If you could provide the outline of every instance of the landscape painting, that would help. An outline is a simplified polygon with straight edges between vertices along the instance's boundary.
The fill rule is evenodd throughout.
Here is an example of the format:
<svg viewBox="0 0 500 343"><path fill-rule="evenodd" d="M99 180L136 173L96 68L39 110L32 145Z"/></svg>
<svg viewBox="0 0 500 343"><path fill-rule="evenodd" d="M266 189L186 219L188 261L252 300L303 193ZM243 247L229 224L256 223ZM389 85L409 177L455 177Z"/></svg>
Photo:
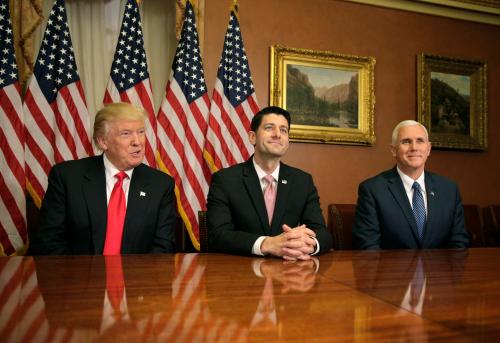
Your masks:
<svg viewBox="0 0 500 343"><path fill-rule="evenodd" d="M292 119L290 133L290 140L297 142L361 145L370 145L375 142L374 119L374 107L375 103L374 86L374 69L376 60L372 57L343 54L329 51L322 51L285 47L276 45L271 47L271 57L270 104L282 107L289 111Z"/></svg>
<svg viewBox="0 0 500 343"><path fill-rule="evenodd" d="M436 72L431 72L431 128L433 133L444 133L469 134L470 130L470 76Z"/></svg>
<svg viewBox="0 0 500 343"><path fill-rule="evenodd" d="M344 128L358 128L358 73L354 71L308 66L292 64L287 64L286 101L286 109L291 112L293 124L324 126Z"/></svg>
<svg viewBox="0 0 500 343"><path fill-rule="evenodd" d="M487 146L487 64L481 61L467 60L457 58L420 53L417 58L418 116L418 120L427 127L433 148L457 149L462 150L485 150Z"/></svg>

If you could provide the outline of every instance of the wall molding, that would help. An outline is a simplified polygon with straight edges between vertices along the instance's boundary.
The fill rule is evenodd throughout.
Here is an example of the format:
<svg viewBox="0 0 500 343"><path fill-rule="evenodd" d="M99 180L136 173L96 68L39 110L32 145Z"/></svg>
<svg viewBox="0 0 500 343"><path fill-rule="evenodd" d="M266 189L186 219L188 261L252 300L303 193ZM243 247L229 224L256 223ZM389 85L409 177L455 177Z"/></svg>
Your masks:
<svg viewBox="0 0 500 343"><path fill-rule="evenodd" d="M342 0L344 1L389 8L426 14L439 16L463 20L500 26L500 0L411 0Z"/></svg>

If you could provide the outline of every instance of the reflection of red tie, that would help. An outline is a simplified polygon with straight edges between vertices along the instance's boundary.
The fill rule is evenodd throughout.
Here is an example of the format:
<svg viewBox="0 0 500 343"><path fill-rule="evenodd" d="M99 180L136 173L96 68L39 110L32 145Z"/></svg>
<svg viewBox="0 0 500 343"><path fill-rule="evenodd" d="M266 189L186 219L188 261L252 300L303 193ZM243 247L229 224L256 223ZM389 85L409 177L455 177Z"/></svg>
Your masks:
<svg viewBox="0 0 500 343"><path fill-rule="evenodd" d="M125 288L121 256L119 255L117 256L105 256L106 274L106 288L109 300L116 316L119 317L121 313L120 308L120 304L122 300Z"/></svg>
<svg viewBox="0 0 500 343"><path fill-rule="evenodd" d="M264 178L268 184L264 192L264 198L267 211L268 214L269 224L271 224L273 215L276 197L276 189L274 185L274 177L271 175L266 175Z"/></svg>
<svg viewBox="0 0 500 343"><path fill-rule="evenodd" d="M126 209L125 195L122 187L123 179L128 175L123 171L121 171L114 176L118 179L117 180L112 191L109 202L108 207L107 227L105 244L103 254L106 255L116 255L121 253L121 245Z"/></svg>

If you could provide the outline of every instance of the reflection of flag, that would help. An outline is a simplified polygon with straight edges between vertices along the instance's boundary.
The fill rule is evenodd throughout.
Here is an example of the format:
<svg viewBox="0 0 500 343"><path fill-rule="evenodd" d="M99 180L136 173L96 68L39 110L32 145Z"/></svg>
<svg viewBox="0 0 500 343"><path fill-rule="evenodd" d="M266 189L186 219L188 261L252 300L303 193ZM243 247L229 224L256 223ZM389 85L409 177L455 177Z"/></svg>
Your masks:
<svg viewBox="0 0 500 343"><path fill-rule="evenodd" d="M51 342L56 340L69 342L74 340L74 330L71 329L50 327L46 314L45 304L39 289L34 260L32 257L15 257L0 260L0 314L0 336L3 342Z"/></svg>
<svg viewBox="0 0 500 343"><path fill-rule="evenodd" d="M26 131L26 144L25 148L27 188L38 207L47 187L47 177L52 165L61 161L81 158L93 154L92 147L89 137L89 116L83 91L77 70L67 19L64 0L57 0L52 8L33 73L28 83L28 88L25 98L24 108Z"/></svg>
<svg viewBox="0 0 500 343"><path fill-rule="evenodd" d="M31 341L33 337L40 337L40 334L48 329L44 309L44 304L38 289L35 269L32 257L18 257L2 260L4 261L0 263L0 314L0 337L2 337L2 341L11 342L20 342Z"/></svg>
<svg viewBox="0 0 500 343"><path fill-rule="evenodd" d="M126 6L109 79L103 102L105 104L117 102L126 102L145 109L149 115L146 121L146 132L145 163L152 167L156 167L155 155L156 153L156 122L154 113L152 92L147 65L147 60L143 42L142 29L140 15L136 0L128 0Z"/></svg>
<svg viewBox="0 0 500 343"><path fill-rule="evenodd" d="M251 77L249 66L244 48L237 15L236 8L232 8L230 19L227 29L216 81L212 97L207 135L205 145L205 158L212 171L242 162L249 158L253 151L253 146L248 142L247 132L250 128L251 119L259 109Z"/></svg>
<svg viewBox="0 0 500 343"><path fill-rule="evenodd" d="M3 45L0 51L0 255L10 255L24 249L27 239L26 216L25 181L24 142L23 111L14 52L13 37L9 11L9 0L0 0L0 40Z"/></svg>
<svg viewBox="0 0 500 343"><path fill-rule="evenodd" d="M166 90L166 94L157 117L158 123L158 148L161 161L161 169L167 172L175 179L178 208L180 214L189 233L194 246L199 250L199 232L197 215L198 211L204 209L210 173L203 159L203 148L207 125L208 107L209 103L200 53L194 13L191 3L187 0L186 5L184 22Z"/></svg>
<svg viewBox="0 0 500 343"><path fill-rule="evenodd" d="M175 276L172 282L172 290L173 310L156 317L151 325L142 325L145 329L141 336L152 340L184 342L204 341L245 342L248 337L248 329L242 327L235 321L216 317L211 314L204 299L205 291L205 282L204 278L206 266L204 262L205 255L195 254L176 254Z"/></svg>

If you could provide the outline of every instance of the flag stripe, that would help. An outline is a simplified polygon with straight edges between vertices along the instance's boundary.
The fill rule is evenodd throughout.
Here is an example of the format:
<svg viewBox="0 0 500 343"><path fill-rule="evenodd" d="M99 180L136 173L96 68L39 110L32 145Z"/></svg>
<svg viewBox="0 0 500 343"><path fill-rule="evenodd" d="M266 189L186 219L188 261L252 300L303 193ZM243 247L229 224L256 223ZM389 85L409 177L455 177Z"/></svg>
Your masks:
<svg viewBox="0 0 500 343"><path fill-rule="evenodd" d="M23 125L22 105L20 95L21 93L19 85L17 82L15 84L9 85L0 89L0 112L2 116L0 120L2 127L9 124L9 129L5 131L7 135L12 134L16 136L9 136L9 140L10 144L15 145L14 150L17 150L22 147L24 126Z"/></svg>

